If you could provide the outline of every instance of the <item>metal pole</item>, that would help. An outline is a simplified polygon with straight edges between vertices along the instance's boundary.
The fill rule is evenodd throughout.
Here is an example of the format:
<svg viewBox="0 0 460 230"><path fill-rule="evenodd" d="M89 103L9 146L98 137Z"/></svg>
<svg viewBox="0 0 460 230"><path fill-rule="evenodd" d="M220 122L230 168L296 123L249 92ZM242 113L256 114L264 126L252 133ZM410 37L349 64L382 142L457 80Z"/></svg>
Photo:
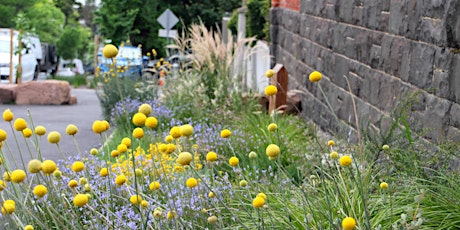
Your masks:
<svg viewBox="0 0 460 230"><path fill-rule="evenodd" d="M11 27L10 30L10 63L9 68L10 66L9 73L9 83L12 84L13 68L13 37L14 31Z"/></svg>

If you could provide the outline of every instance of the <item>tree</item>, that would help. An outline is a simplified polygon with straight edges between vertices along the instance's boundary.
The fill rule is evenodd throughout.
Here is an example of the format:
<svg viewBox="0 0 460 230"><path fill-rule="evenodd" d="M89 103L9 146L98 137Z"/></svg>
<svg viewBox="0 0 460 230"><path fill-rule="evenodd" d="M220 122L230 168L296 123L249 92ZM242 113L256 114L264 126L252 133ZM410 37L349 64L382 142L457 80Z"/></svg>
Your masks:
<svg viewBox="0 0 460 230"><path fill-rule="evenodd" d="M39 36L42 42L46 42L51 44L55 44L61 35L63 31L65 21L65 17L61 10L51 4L46 4L41 2L36 4L25 13L24 16L28 21L28 26L30 27L28 30L33 32Z"/></svg>
<svg viewBox="0 0 460 230"><path fill-rule="evenodd" d="M73 58L77 57L79 50L84 50L84 45L85 45L84 41L88 39L89 32L85 29L81 27L67 26L64 30L61 36L56 45L57 47L57 52L60 57L64 59L68 59L72 60Z"/></svg>
<svg viewBox="0 0 460 230"><path fill-rule="evenodd" d="M31 7L37 2L41 0L2 0L1 4L0 5L0 28L15 28L16 25L14 20L16 17L20 12L24 12Z"/></svg>
<svg viewBox="0 0 460 230"><path fill-rule="evenodd" d="M64 13L65 17L65 25L68 25L70 21L75 21L77 20L79 16L77 11L73 8L79 8L81 7L81 3L76 1L77 0L53 0L54 3L57 8L58 8Z"/></svg>
<svg viewBox="0 0 460 230"><path fill-rule="evenodd" d="M180 19L182 23L180 23L174 28L181 31L193 23L202 20L207 27L215 27L220 23L225 12L230 12L240 4L242 0L184 0L180 1L158 0L102 0L102 4L97 12L95 21L99 26L101 35L108 39L111 39L113 43L117 45L128 39L135 45L142 44L143 51L147 52L154 48L161 54L165 38L158 38L158 30L162 29L156 19L168 8L172 10Z"/></svg>

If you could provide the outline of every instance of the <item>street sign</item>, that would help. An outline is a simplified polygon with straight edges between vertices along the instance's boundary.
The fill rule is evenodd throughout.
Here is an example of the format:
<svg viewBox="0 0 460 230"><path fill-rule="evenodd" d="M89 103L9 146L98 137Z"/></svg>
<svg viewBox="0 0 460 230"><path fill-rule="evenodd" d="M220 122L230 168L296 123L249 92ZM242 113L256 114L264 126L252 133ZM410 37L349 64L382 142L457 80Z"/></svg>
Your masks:
<svg viewBox="0 0 460 230"><path fill-rule="evenodd" d="M164 29L169 30L175 26L179 20L175 14L168 8L157 18L157 21L161 24Z"/></svg>
<svg viewBox="0 0 460 230"><path fill-rule="evenodd" d="M177 30L170 30L160 29L159 32L159 37L166 37L173 38L177 37Z"/></svg>

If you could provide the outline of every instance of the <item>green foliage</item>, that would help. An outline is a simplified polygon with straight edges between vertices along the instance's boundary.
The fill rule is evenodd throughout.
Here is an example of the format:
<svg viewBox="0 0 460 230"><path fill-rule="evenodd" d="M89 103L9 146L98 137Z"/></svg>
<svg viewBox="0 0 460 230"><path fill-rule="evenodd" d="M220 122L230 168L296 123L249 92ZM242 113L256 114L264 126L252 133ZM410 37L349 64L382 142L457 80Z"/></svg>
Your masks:
<svg viewBox="0 0 460 230"><path fill-rule="evenodd" d="M103 116L105 120L110 120L111 116L111 111L119 101L122 101L127 98L136 99L141 101L145 101L150 100L156 97L156 91L152 90L149 85L144 82L140 79L136 78L126 77L107 78L106 77L107 81L100 77L97 89L99 99L102 109Z"/></svg>
<svg viewBox="0 0 460 230"><path fill-rule="evenodd" d="M75 27L67 26L64 30L61 36L56 45L57 47L57 51L58 55L65 59L72 59L76 57L79 52L84 52L86 46L88 41L89 32L85 29L81 27Z"/></svg>
<svg viewBox="0 0 460 230"><path fill-rule="evenodd" d="M55 44L61 35L63 31L64 26L65 18L64 14L57 8L52 5L40 2L36 4L31 8L22 16L18 14L18 19L22 18L27 21L25 26L19 26L19 23L17 23L20 28L26 31L30 31L38 35L41 42L46 42L51 44ZM29 28L24 28L27 26Z"/></svg>
<svg viewBox="0 0 460 230"><path fill-rule="evenodd" d="M216 28L220 23L225 12L230 12L242 2L238 0L221 0L215 1L211 0L189 1L180 1L174 2L163 0L150 0L144 1L138 0L132 1L106 0L102 0L102 5L96 13L96 17L95 21L99 26L101 34L107 39L111 39L113 44L118 44L129 39L135 45L143 44L142 48L144 53L148 52L152 49L156 49L160 57L164 55L165 38L158 37L158 30L162 29L160 24L157 22L157 18L168 8L179 18L181 23L179 23L174 27L179 31L184 31L189 25L203 21L207 28Z"/></svg>
<svg viewBox="0 0 460 230"><path fill-rule="evenodd" d="M269 18L270 0L248 0L247 5L248 10L246 14L247 18L247 36L250 37L254 36L258 39L263 40L269 40Z"/></svg>
<svg viewBox="0 0 460 230"><path fill-rule="evenodd" d="M16 26L15 19L18 14L22 12L23 13L34 6L35 3L41 1L39 0L2 0L1 4L0 5L0 28L15 28Z"/></svg>

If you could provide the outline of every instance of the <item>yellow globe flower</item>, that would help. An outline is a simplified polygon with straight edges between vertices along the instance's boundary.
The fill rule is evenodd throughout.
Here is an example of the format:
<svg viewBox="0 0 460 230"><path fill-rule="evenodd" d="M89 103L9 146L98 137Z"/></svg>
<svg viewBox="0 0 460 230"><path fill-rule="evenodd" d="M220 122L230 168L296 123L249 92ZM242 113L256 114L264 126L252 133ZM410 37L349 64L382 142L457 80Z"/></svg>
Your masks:
<svg viewBox="0 0 460 230"><path fill-rule="evenodd" d="M42 162L40 160L36 159L33 159L29 161L28 166L28 171L31 173L37 173L41 171L42 169Z"/></svg>
<svg viewBox="0 0 460 230"><path fill-rule="evenodd" d="M152 108L149 104L145 104L145 103L143 104L139 107L138 112L145 114L147 116L152 113Z"/></svg>
<svg viewBox="0 0 460 230"><path fill-rule="evenodd" d="M332 140L329 140L327 143L328 146L334 146L335 144L336 143Z"/></svg>
<svg viewBox="0 0 460 230"><path fill-rule="evenodd" d="M24 228L24 230L34 230L34 227L31 225L26 225Z"/></svg>
<svg viewBox="0 0 460 230"><path fill-rule="evenodd" d="M3 203L2 212L2 214L12 214L15 210L15 206L16 208L14 201L10 200L8 200Z"/></svg>
<svg viewBox="0 0 460 230"><path fill-rule="evenodd" d="M72 170L75 172L80 172L84 170L85 166L83 162L79 161L75 161L72 166Z"/></svg>
<svg viewBox="0 0 460 230"><path fill-rule="evenodd" d="M150 116L152 117L147 117L146 121L145 122L145 126L152 129L156 128L158 124L158 120L154 117Z"/></svg>
<svg viewBox="0 0 460 230"><path fill-rule="evenodd" d="M138 127L139 128L135 128L133 131L133 137L137 138L138 139L142 138L143 136L144 138L144 131L143 129Z"/></svg>
<svg viewBox="0 0 460 230"><path fill-rule="evenodd" d="M167 153L169 154L173 153L176 149L176 146L174 144L170 143L168 143L167 146Z"/></svg>
<svg viewBox="0 0 460 230"><path fill-rule="evenodd" d="M92 129L94 133L99 134L106 131L107 129L105 122L104 122L100 120L97 120L93 122Z"/></svg>
<svg viewBox="0 0 460 230"><path fill-rule="evenodd" d="M78 194L74 197L73 204L78 207L82 207L87 204L89 199L87 195L83 194Z"/></svg>
<svg viewBox="0 0 460 230"><path fill-rule="evenodd" d="M3 115L3 119L4 121L9 122L13 120L14 119L14 115L11 111L10 109L6 109L5 111L4 109Z"/></svg>
<svg viewBox="0 0 460 230"><path fill-rule="evenodd" d="M0 191L3 191L6 187L6 183L2 180L0 180Z"/></svg>
<svg viewBox="0 0 460 230"><path fill-rule="evenodd" d="M276 86L272 85L268 85L265 89L265 94L268 96L272 96L276 94L277 94L278 90Z"/></svg>
<svg viewBox="0 0 460 230"><path fill-rule="evenodd" d="M261 197L265 200L267 200L267 197L265 193L258 193L256 197Z"/></svg>
<svg viewBox="0 0 460 230"><path fill-rule="evenodd" d="M135 170L135 174L138 178L139 177L143 176L143 170L138 168Z"/></svg>
<svg viewBox="0 0 460 230"><path fill-rule="evenodd" d="M40 184L40 185L35 186L33 190L33 194L38 197L41 198L47 194L47 188L43 185Z"/></svg>
<svg viewBox="0 0 460 230"><path fill-rule="evenodd" d="M380 188L383 189L387 189L389 187L388 183L384 182L381 182L380 184Z"/></svg>
<svg viewBox="0 0 460 230"><path fill-rule="evenodd" d="M126 176L124 175L118 175L116 178L115 183L119 186L123 185L127 180Z"/></svg>
<svg viewBox="0 0 460 230"><path fill-rule="evenodd" d="M178 156L176 161L177 161L178 164L183 165L189 165L193 158L192 154L188 152L181 152Z"/></svg>
<svg viewBox="0 0 460 230"><path fill-rule="evenodd" d="M165 138L165 141L169 143L171 143L174 139L171 135L167 135Z"/></svg>
<svg viewBox="0 0 460 230"><path fill-rule="evenodd" d="M331 152L329 156L330 156L331 159L338 159L339 158L339 154L335 151L334 151L332 152Z"/></svg>
<svg viewBox="0 0 460 230"><path fill-rule="evenodd" d="M14 170L10 175L11 181L15 183L20 183L24 181L26 177L26 172L24 170L18 169L16 170Z"/></svg>
<svg viewBox="0 0 460 230"><path fill-rule="evenodd" d="M158 181L153 181L155 182L151 182L149 186L149 188L152 192L153 191L160 189L161 185Z"/></svg>
<svg viewBox="0 0 460 230"><path fill-rule="evenodd" d="M227 138L231 136L231 131L227 129L223 129L225 130L222 130L220 134L222 138Z"/></svg>
<svg viewBox="0 0 460 230"><path fill-rule="evenodd" d="M343 155L345 156L340 157L339 162L340 165L344 167L347 167L351 165L352 161L352 160L351 156L347 155Z"/></svg>
<svg viewBox="0 0 460 230"><path fill-rule="evenodd" d="M120 153L125 153L128 149L128 147L124 144L122 143L117 146L117 151Z"/></svg>
<svg viewBox="0 0 460 230"><path fill-rule="evenodd" d="M180 135L183 136L190 136L192 135L194 130L193 126L189 124L185 124L185 125L180 126Z"/></svg>
<svg viewBox="0 0 460 230"><path fill-rule="evenodd" d="M257 153L253 151L251 151L248 156L250 159L254 159L257 158Z"/></svg>
<svg viewBox="0 0 460 230"><path fill-rule="evenodd" d="M240 187L246 187L248 183L246 180L241 180L239 183Z"/></svg>
<svg viewBox="0 0 460 230"><path fill-rule="evenodd" d="M168 219L173 219L175 216L175 211L168 211L167 216Z"/></svg>
<svg viewBox="0 0 460 230"><path fill-rule="evenodd" d="M142 200L141 203L141 207L143 208L147 208L149 206L149 202L145 200Z"/></svg>
<svg viewBox="0 0 460 230"><path fill-rule="evenodd" d="M356 224L356 222L354 218L350 217L347 217L342 220L342 226L343 230L353 230L355 228Z"/></svg>
<svg viewBox="0 0 460 230"><path fill-rule="evenodd" d="M239 161L240 160L236 157L232 157L229 159L229 163L232 167L236 167L238 165Z"/></svg>
<svg viewBox="0 0 460 230"><path fill-rule="evenodd" d="M27 121L26 123L25 119L21 118L17 118L14 122L14 129L17 131L21 131L25 129L26 127L27 129Z"/></svg>
<svg viewBox="0 0 460 230"><path fill-rule="evenodd" d="M210 198L214 198L215 196L214 191L213 193L212 191L208 193L208 197Z"/></svg>
<svg viewBox="0 0 460 230"><path fill-rule="evenodd" d="M107 58L113 58L117 56L118 52L118 51L117 47L111 44L106 44L108 45L105 45L102 51L104 57Z"/></svg>
<svg viewBox="0 0 460 230"><path fill-rule="evenodd" d="M102 168L100 171L100 175L101 177L105 177L108 176L109 172L107 168Z"/></svg>
<svg viewBox="0 0 460 230"><path fill-rule="evenodd" d="M278 126L277 128L277 124L273 123L272 123L270 124L269 124L267 128L269 132L270 131L273 132L277 130Z"/></svg>
<svg viewBox="0 0 460 230"><path fill-rule="evenodd" d="M114 157L115 158L119 156L119 154L118 150L112 150L111 153L111 157Z"/></svg>
<svg viewBox="0 0 460 230"><path fill-rule="evenodd" d="M78 186L78 182L75 180L71 180L68 182L68 186L71 188L76 188L74 187Z"/></svg>
<svg viewBox="0 0 460 230"><path fill-rule="evenodd" d="M163 217L163 212L161 210L155 209L153 213L154 218L158 219Z"/></svg>
<svg viewBox="0 0 460 230"><path fill-rule="evenodd" d="M271 144L266 147L266 155L269 157L276 158L280 153L280 148L275 144Z"/></svg>
<svg viewBox="0 0 460 230"><path fill-rule="evenodd" d="M206 156L206 160L212 162L216 161L218 158L216 153L211 151L209 152L208 152Z"/></svg>
<svg viewBox="0 0 460 230"><path fill-rule="evenodd" d="M253 199L253 206L256 208L260 208L264 206L265 204L265 199L259 196Z"/></svg>
<svg viewBox="0 0 460 230"><path fill-rule="evenodd" d="M5 130L1 129L0 130L0 142L2 142L6 140L7 136L7 132Z"/></svg>
<svg viewBox="0 0 460 230"><path fill-rule="evenodd" d="M186 186L189 188L193 188L197 186L198 182L195 178L191 177L192 178L188 178L186 181Z"/></svg>
<svg viewBox="0 0 460 230"><path fill-rule="evenodd" d="M131 144L131 139L126 137L122 139L121 143L126 145L128 149L129 147L130 149L132 142Z"/></svg>
<svg viewBox="0 0 460 230"><path fill-rule="evenodd" d="M47 174L48 175L52 174L57 168L57 166L55 162L51 160L47 160L43 161L42 165L42 169L43 173Z"/></svg>
<svg viewBox="0 0 460 230"><path fill-rule="evenodd" d="M46 134L46 128L43 126L36 126L34 132L35 130L35 134L39 135L37 136L42 136Z"/></svg>
<svg viewBox="0 0 460 230"><path fill-rule="evenodd" d="M60 141L61 137L60 133L56 131L53 131L48 134L48 138L47 138L49 143L53 144L57 144Z"/></svg>
<svg viewBox="0 0 460 230"><path fill-rule="evenodd" d="M66 128L66 133L69 135L73 135L77 134L78 130L77 126L73 124L69 124Z"/></svg>
<svg viewBox="0 0 460 230"><path fill-rule="evenodd" d="M6 171L5 173L4 171L3 178L6 182L12 181L11 180L11 176L10 178L11 172Z"/></svg>
<svg viewBox="0 0 460 230"><path fill-rule="evenodd" d="M32 131L30 128L24 128L26 129L22 130L23 135L26 139L27 138L31 137L33 132Z"/></svg>
<svg viewBox="0 0 460 230"><path fill-rule="evenodd" d="M85 177L81 177L79 180L79 183L80 185L84 185L88 183L87 179Z"/></svg>
<svg viewBox="0 0 460 230"><path fill-rule="evenodd" d="M181 136L180 131L180 127L176 126L175 126L171 128L170 131L170 135L174 138L176 139L180 137Z"/></svg>
<svg viewBox="0 0 460 230"><path fill-rule="evenodd" d="M139 195L132 195L129 200L130 200L130 202L134 205L139 205L142 201L143 200L141 196Z"/></svg>
<svg viewBox="0 0 460 230"><path fill-rule="evenodd" d="M275 73L273 69L268 69L270 70L266 71L265 75L268 79L269 78L273 77Z"/></svg>
<svg viewBox="0 0 460 230"><path fill-rule="evenodd" d="M310 72L309 79L311 82L317 82L321 80L322 79L322 75L321 73L317 71L313 71L311 74Z"/></svg>
<svg viewBox="0 0 460 230"><path fill-rule="evenodd" d="M143 113L137 112L139 113L134 114L132 118L132 120L133 124L139 127L144 125L147 118L147 116Z"/></svg>
<svg viewBox="0 0 460 230"><path fill-rule="evenodd" d="M218 219L215 215L208 217L207 222L208 220L208 223L212 224L217 223Z"/></svg>
<svg viewBox="0 0 460 230"><path fill-rule="evenodd" d="M98 149L94 148L93 147L90 151L90 154L93 155L97 155L99 153Z"/></svg>
<svg viewBox="0 0 460 230"><path fill-rule="evenodd" d="M382 150L386 150L385 151L389 150L390 146L389 148L389 145L386 145L386 144L382 146Z"/></svg>
<svg viewBox="0 0 460 230"><path fill-rule="evenodd" d="M62 176L62 172L61 171L57 169L57 171L56 169L53 173L53 176L57 178L61 178Z"/></svg>

